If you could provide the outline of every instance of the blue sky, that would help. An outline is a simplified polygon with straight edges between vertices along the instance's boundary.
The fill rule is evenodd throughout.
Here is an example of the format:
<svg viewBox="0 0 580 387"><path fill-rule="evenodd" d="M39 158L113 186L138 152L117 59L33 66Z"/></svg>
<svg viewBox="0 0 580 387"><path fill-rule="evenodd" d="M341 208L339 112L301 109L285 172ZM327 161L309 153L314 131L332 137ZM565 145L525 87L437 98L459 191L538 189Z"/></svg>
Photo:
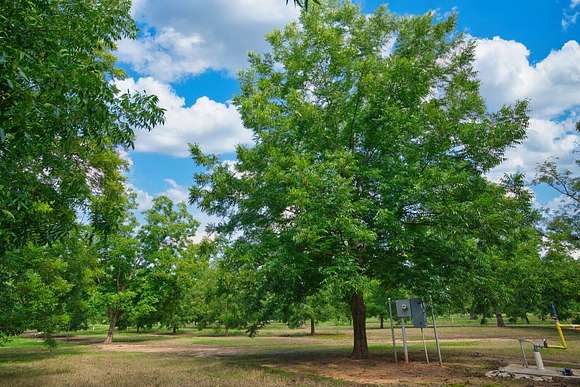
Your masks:
<svg viewBox="0 0 580 387"><path fill-rule="evenodd" d="M263 51L268 48L263 40L264 34L296 18L297 11L282 0L134 0L133 14L142 31L137 41L120 41L118 52L120 66L128 71L129 78L119 84L121 88L131 90L141 89L159 95L161 103L167 110L166 124L146 134L137 135L136 150L123 155L133 164L129 174L129 183L139 193L140 209L146 209L155 195L166 194L176 200L186 199L194 168L186 147L187 142L199 142L204 150L220 154L223 159L233 159L235 143L250 143L251 133L244 128L234 107L227 102L239 91L235 71L245 65L247 50ZM580 117L580 0L462 0L391 0L388 4L389 9L398 14L420 14L434 10L441 18L453 11L459 15L459 30L466 32L478 41L476 66L482 82L482 91L490 109L520 98L530 98L533 109L528 141L507 153L507 161L490 174L490 178L496 178L504 173L520 170L532 175L536 163L548 157L558 157L564 167L575 169L573 151L578 149L579 137L572 127ZM541 187L535 189L538 202L554 204L560 199L550 190ZM385 2L374 0L357 1L368 13ZM192 209L204 223L208 218Z"/></svg>

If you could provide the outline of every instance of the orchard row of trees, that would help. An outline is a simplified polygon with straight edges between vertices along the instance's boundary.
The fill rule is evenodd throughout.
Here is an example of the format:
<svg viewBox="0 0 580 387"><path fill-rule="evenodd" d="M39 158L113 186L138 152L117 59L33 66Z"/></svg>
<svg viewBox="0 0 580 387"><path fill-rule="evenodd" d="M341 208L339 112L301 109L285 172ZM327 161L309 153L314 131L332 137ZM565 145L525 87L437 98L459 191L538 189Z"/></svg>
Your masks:
<svg viewBox="0 0 580 387"><path fill-rule="evenodd" d="M108 322L107 342L112 342L114 328L164 326L173 330L188 325L246 329L251 335L274 319L294 326L347 315L354 329L353 357L367 357L366 316L384 317L386 297L431 295L438 306L478 316L495 316L500 326L503 314L524 320L529 312L545 317L549 302L555 302L564 318L578 312L580 269L577 259L579 222L578 203L579 179L550 160L539 167L536 183L548 185L568 198L546 221L533 206L531 192L521 174L506 175L499 183L488 180L487 173L502 162L507 149L524 140L528 123L527 100L488 113L473 66L474 43L455 31L455 16L438 22L430 15L400 18L381 8L369 16L348 2L328 2L304 11L299 21L269 35L270 53L250 55L250 66L240 74L241 92L234 100L246 127L254 131L255 145L238 147L234 166L191 145L193 160L200 167L191 190L191 203L220 220L209 229L212 239L195 240L198 224L186 207L159 196L138 223L135 213L135 196L127 188L125 166L117 150L132 148L136 130L148 130L164 121L155 96L118 90L115 81L124 77L111 53L119 39L136 37L129 1L4 1L0 7L0 175L0 336L10 336L34 328L49 338L58 331L85 328L89 323Z"/></svg>

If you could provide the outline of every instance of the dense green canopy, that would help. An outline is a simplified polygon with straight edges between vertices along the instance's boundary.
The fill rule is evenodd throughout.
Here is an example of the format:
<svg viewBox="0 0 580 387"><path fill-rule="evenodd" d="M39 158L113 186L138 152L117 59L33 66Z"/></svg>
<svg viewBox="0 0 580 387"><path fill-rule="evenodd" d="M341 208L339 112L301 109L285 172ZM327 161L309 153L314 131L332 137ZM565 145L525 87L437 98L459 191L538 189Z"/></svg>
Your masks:
<svg viewBox="0 0 580 387"><path fill-rule="evenodd" d="M163 111L157 107L157 97L138 93L132 95L121 93L115 86L115 80L123 77L123 73L115 67L115 58L111 53L119 39L135 37L136 27L129 14L130 1L108 0L94 1L74 0L37 1L29 0L0 2L0 332L15 332L22 328L26 316L21 307L34 301L20 293L16 286L23 271L35 272L36 268L13 266L30 263L6 259L8 254L17 254L28 245L43 246L57 241L71 229L91 194L102 189L98 163L104 152L110 152L116 147L131 147L136 129L149 129L163 120ZM17 303L21 312L13 313Z"/></svg>
<svg viewBox="0 0 580 387"><path fill-rule="evenodd" d="M210 171L198 175L191 191L192 201L211 214L225 218L217 229L237 237L237 243L252 245L251 265L259 273L263 288L278 302L290 302L315 294L322 285L332 285L351 301L355 335L354 357L367 356L363 293L371 278L380 279L388 288L400 283L424 289L444 286L502 244L505 239L517 236L518 224L528 228L532 220L528 199L486 179L485 173L502 161L505 150L523 140L528 122L526 101L503 107L497 112L487 113L472 64L474 44L455 31L455 16L438 22L430 15L415 17L396 17L380 7L373 15L364 15L357 6L345 2L339 6L315 7L303 14L300 21L268 35L272 53L250 55L250 68L240 73L241 93L235 100L246 127L253 129L256 146L237 148L238 161L234 170L192 147L194 159Z"/></svg>

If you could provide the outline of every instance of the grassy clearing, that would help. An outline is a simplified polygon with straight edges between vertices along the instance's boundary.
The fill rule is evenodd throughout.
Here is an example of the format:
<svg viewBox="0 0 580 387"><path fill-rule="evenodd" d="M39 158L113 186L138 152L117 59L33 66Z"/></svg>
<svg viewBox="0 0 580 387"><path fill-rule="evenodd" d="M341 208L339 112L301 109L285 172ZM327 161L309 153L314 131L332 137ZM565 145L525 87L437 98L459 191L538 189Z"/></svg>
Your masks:
<svg viewBox="0 0 580 387"><path fill-rule="evenodd" d="M500 365L519 362L519 347L516 337L539 339L546 337L553 343L557 343L557 335L553 327L511 327L503 328L472 326L462 327L441 327L440 332L445 368L425 364L419 329L409 329L411 366L395 365L390 344L390 329L368 329L371 356L369 360L354 361L347 358L353 341L349 327L324 324L319 327L317 336L308 336L308 328L291 330L277 323L262 331L256 338L249 338L241 332L230 332L226 337L213 330L200 331L188 328L173 336L161 330L138 334L131 332L119 332L115 337L116 344L110 348L100 345L105 333L101 328L61 337L59 347L52 351L44 348L40 339L16 338L0 350L0 385L20 386L93 385L185 385L208 386L247 386L251 385L276 386L297 385L320 386L375 384L488 384L498 382L483 378L484 372ZM580 334L568 331L566 335L570 348L566 351L552 349L542 350L546 365L580 367ZM431 330L427 330L428 348L432 362L437 357ZM500 381L504 384L522 384L514 381ZM396 331L400 345L400 330Z"/></svg>
<svg viewBox="0 0 580 387"><path fill-rule="evenodd" d="M157 386L161 385L176 386L190 385L195 386L285 386L292 385L315 386L339 386L347 384L314 375L301 375L280 370L246 365L239 362L207 357L194 357L179 353L108 352L95 350L89 346L77 346L72 353L68 347L61 347L51 352L37 346L35 350L17 354L13 352L8 356L3 356L0 362L0 385L13 386L60 386L64 385L77 386Z"/></svg>

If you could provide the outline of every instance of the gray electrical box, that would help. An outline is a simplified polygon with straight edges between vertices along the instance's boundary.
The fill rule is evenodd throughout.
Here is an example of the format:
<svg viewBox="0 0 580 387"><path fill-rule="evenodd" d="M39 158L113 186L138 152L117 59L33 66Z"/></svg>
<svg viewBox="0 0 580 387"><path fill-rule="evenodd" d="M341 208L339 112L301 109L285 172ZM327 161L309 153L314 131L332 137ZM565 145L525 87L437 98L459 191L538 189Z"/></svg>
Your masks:
<svg viewBox="0 0 580 387"><path fill-rule="evenodd" d="M412 321L414 327L419 328L426 328L427 324L426 315L424 305L421 299L416 298L410 300L410 305Z"/></svg>
<svg viewBox="0 0 580 387"><path fill-rule="evenodd" d="M402 318L410 318L412 315L411 308L411 304L410 300L406 299L402 299L404 300L396 300L396 303L397 317Z"/></svg>

